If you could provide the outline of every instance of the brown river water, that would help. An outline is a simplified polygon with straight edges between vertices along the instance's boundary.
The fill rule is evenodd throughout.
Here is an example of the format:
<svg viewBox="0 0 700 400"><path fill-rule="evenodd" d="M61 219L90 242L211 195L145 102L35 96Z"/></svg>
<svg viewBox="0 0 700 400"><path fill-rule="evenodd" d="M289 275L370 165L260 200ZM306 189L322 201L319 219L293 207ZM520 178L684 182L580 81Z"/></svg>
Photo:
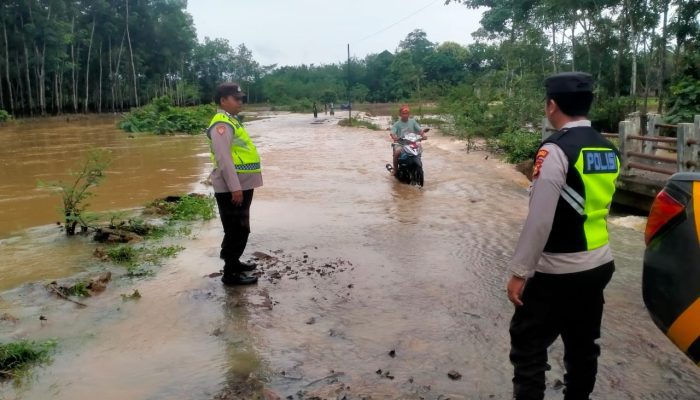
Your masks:
<svg viewBox="0 0 700 400"><path fill-rule="evenodd" d="M396 183L383 168L391 153L386 133L336 126L338 120L286 114L251 122L248 127L263 156L265 186L256 190L252 210L252 232L246 255L259 257L263 275L257 287L223 288L218 279L205 276L221 268L218 252L222 231L217 219L193 226L194 239L182 240L186 249L163 267L153 279L115 279L105 293L85 300L85 309L50 296L42 284L52 279L101 268L90 256L95 245L83 239L67 240L50 224L55 218L55 201L35 190L35 180L48 169L58 174L80 158L72 152L84 142L111 149L124 162L113 166L93 205L99 209L130 208L167 194L207 189L199 184L209 167L203 137L129 138L113 129L113 121L57 123L2 129L2 217L0 314L9 311L19 322L0 321L0 340L56 338L59 344L51 363L38 368L21 384L5 383L0 386L0 399L251 399L275 396L293 399L508 399L511 391L508 326L513 310L505 295L506 267L527 210L527 181L511 167L481 152L466 153L462 142L434 134L424 145L426 185L421 189ZM700 372L654 327L641 301L642 220L636 217L613 217L610 225L617 270L607 290L598 381L593 399L700 399ZM562 345L558 340L550 351L547 399L563 398L556 381L563 380ZM138 289L142 299L123 303L120 295ZM446 374L457 370L463 377L452 381Z"/></svg>

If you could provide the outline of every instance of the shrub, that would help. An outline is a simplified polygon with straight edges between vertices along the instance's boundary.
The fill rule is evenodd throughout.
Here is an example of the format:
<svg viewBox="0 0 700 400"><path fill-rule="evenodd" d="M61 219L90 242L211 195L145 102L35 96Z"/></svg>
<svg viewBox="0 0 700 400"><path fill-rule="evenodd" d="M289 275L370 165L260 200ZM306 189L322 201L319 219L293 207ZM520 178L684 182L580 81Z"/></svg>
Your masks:
<svg viewBox="0 0 700 400"><path fill-rule="evenodd" d="M134 109L130 112L124 115L123 119L118 123L119 128L128 132L149 132L157 134L166 134L178 132L190 134L197 134L202 132L208 125L210 119L215 112L215 108L213 104L190 107L173 107L172 102L169 97L161 97L154 99L149 105Z"/></svg>
<svg viewBox="0 0 700 400"><path fill-rule="evenodd" d="M693 122L694 116L700 114L700 80L694 78L690 76L686 76L670 87L671 95L669 99L670 107L668 114L668 122L672 123Z"/></svg>
<svg viewBox="0 0 700 400"><path fill-rule="evenodd" d="M506 160L511 163L518 163L533 158L541 142L541 135L537 132L532 132L520 129L522 130L515 130L502 135L498 138L498 145L499 149L503 150L506 156Z"/></svg>
<svg viewBox="0 0 700 400"><path fill-rule="evenodd" d="M61 193L63 201L62 211L64 216L66 233L68 235L74 235L78 224L83 230L87 230L92 219L85 211L88 205L86 202L93 194L90 190L100 184L104 177L104 172L110 163L108 152L101 150L92 150L87 156L79 170L71 173L74 178L71 183L62 181L45 183L39 181L39 186L51 189Z"/></svg>
<svg viewBox="0 0 700 400"><path fill-rule="evenodd" d="M0 123L3 122L5 122L11 119L12 117L7 111L0 109Z"/></svg>

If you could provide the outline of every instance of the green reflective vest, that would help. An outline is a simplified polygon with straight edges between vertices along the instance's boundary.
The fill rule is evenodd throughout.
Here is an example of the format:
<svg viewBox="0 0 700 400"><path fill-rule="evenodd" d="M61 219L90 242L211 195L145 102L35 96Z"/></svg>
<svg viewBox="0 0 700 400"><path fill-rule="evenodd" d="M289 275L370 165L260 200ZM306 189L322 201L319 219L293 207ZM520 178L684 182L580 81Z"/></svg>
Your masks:
<svg viewBox="0 0 700 400"><path fill-rule="evenodd" d="M237 173L261 173L261 164L259 155L256 148L242 124L234 117L227 113L219 112L212 119L207 130L207 135L210 146L210 157L215 168L218 167L213 150L211 139L211 135L218 133L212 131L215 125L221 123L229 125L233 130L233 138L231 148L231 156L235 166Z"/></svg>
<svg viewBox="0 0 700 400"><path fill-rule="evenodd" d="M558 253L569 253L593 250L608 244L608 234L606 220L615 190L615 182L619 174L619 154L614 145L591 127L576 127L556 132L542 143L554 143L563 150L569 161L566 183L562 189L556 210L551 232L544 249L545 252Z"/></svg>

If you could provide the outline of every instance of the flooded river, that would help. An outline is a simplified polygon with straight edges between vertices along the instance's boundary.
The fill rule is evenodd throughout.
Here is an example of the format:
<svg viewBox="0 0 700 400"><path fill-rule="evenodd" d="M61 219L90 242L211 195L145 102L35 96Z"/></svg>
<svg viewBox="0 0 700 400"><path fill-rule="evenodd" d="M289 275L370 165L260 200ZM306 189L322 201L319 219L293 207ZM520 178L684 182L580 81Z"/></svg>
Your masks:
<svg viewBox="0 0 700 400"><path fill-rule="evenodd" d="M269 398L312 399L508 399L511 392L508 326L513 310L505 295L506 267L527 211L527 181L510 167L480 152L464 153L464 144L435 134L424 146L426 187L419 189L396 183L383 168L391 153L386 132L337 127L337 120L313 119L305 115L282 115L249 123L249 129L263 157L265 186L256 191L252 209L252 233L246 255L258 257L263 274L257 287L223 288L218 279L205 276L221 268L218 252L222 232L218 220L194 227L195 239L183 243L187 248L152 279L115 281L106 293L87 300L87 309L52 299L40 284L27 284L1 294L0 313L9 312L21 320L16 325L0 321L2 338L58 338L59 346L52 363L36 370L29 384L1 386L0 399L261 399L263 386ZM700 370L684 357L653 325L641 301L642 220L613 218L610 235L618 269L607 291L596 399L700 399ZM28 240L2 244L4 275L22 268L22 258L59 235L42 230L23 234ZM165 154L192 160L192 168L172 164L173 176L193 184L199 180L201 143L185 138L159 138L163 147L171 140L184 141ZM563 397L556 381L563 380L562 345L559 340L552 348L547 400ZM79 254L90 254L93 244L77 241L54 262L80 264ZM143 297L138 301L123 303L119 295L137 288ZM463 377L452 381L446 374L457 370ZM163 182L165 195L176 189Z"/></svg>

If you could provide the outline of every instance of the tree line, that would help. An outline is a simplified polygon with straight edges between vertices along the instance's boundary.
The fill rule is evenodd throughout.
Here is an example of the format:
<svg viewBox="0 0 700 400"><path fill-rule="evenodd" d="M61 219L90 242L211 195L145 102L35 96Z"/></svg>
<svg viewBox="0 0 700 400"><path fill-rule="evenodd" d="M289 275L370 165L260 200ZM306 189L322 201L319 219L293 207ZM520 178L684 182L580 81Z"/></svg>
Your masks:
<svg viewBox="0 0 700 400"><path fill-rule="evenodd" d="M40 115L65 113L119 111L144 104L156 97L169 96L178 106L211 101L211 90L220 80L233 79L249 82L259 78L264 70L252 58L252 53L242 44L235 48L224 39L208 39L198 44L192 17L186 12L187 0L3 0L0 6L0 107L14 115Z"/></svg>
<svg viewBox="0 0 700 400"><path fill-rule="evenodd" d="M260 65L245 44L234 45L221 38L208 38L198 43L192 17L186 12L187 0L4 0L0 6L0 108L16 115L118 111L145 104L155 97L168 96L177 106L210 102L213 89L220 81L238 80L249 94L249 101L287 105L297 103L351 101L387 102L411 100L438 100L460 120L475 119L464 112L487 114L494 102L522 99L519 108L541 113L529 99L537 98L543 78L548 74L572 70L588 71L596 77L598 99L605 99L618 114L625 108L667 110L680 116L700 111L700 2L678 0L445 0L472 8L485 8L480 29L473 34L474 42L466 46L455 42L433 43L422 30L413 30L393 49L335 64L290 66Z"/></svg>

